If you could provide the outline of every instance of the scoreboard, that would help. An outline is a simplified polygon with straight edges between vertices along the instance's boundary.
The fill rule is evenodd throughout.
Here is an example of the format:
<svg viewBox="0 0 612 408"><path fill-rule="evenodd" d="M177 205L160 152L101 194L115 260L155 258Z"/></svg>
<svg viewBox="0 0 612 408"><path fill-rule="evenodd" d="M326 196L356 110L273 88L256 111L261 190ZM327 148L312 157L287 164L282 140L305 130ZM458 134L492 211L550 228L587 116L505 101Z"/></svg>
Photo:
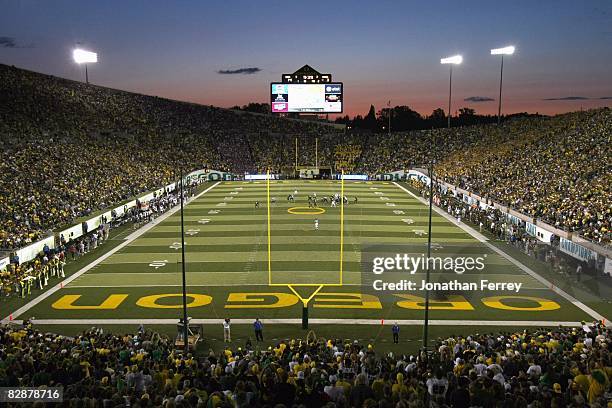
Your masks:
<svg viewBox="0 0 612 408"><path fill-rule="evenodd" d="M271 111L274 113L343 113L343 83L271 83Z"/></svg>

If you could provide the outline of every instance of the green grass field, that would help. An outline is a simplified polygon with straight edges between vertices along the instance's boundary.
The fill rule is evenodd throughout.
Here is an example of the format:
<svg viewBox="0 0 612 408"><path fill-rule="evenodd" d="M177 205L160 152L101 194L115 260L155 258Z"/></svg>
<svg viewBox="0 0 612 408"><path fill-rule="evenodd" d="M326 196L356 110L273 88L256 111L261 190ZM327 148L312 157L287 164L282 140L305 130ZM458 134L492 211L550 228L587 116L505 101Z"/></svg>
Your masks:
<svg viewBox="0 0 612 408"><path fill-rule="evenodd" d="M408 245L424 246L427 240L428 208L397 184L382 182L345 182L344 190L350 204L341 208L322 203L320 197L341 191L339 181L271 181L270 196L277 198L270 208L270 265L268 261L268 214L266 181L256 182L223 182L212 186L185 207L186 256L189 314L196 322L220 325L221 318L230 317L237 323L247 324L257 316L270 328L276 325L285 332L292 324L299 333L302 304L299 298L308 298L321 284L325 284L309 303L311 322L316 325L334 325L343 332L337 335L367 338L385 322L397 321L405 325L421 325L423 318L423 292L390 294L367 291L362 284L362 269L371 268L364 255L378 244L399 252ZM62 287L56 286L18 311L14 318L35 316L38 323L57 327L83 324L135 325L141 321L151 325L169 325L170 331L181 314L180 213L175 212L154 225L135 232L97 261L72 277ZM477 273L432 273L431 282L440 282L458 278L465 282L477 282L484 279L494 282L522 282L520 293L496 290L432 292L430 317L433 326L445 326L451 332L459 326L551 326L593 319L578 302L574 304L495 250L493 246L479 241L454 222L434 212L432 234L436 256L460 252L486 255L486 269ZM344 214L342 277L340 273L341 210ZM317 193L319 210L308 209L307 196ZM420 272L407 278L419 283L425 276ZM295 203L287 203L287 195L298 190ZM319 230L314 229L314 218L319 218ZM308 211L322 214L294 214ZM286 284L295 284L292 291Z"/></svg>

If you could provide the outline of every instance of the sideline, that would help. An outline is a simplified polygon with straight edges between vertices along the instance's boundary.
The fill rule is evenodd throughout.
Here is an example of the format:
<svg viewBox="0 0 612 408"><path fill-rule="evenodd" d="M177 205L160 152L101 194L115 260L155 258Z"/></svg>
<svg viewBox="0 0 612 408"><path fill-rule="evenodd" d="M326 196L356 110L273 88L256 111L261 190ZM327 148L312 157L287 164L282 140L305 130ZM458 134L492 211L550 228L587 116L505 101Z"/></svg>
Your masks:
<svg viewBox="0 0 612 408"><path fill-rule="evenodd" d="M10 317L14 318L18 317L64 287L68 284L105 260L163 221L175 213L181 208L178 204L175 208L171 209L164 214L127 236L123 242L90 263L64 280L56 284L52 287L18 309L14 311L4 318L0 323L7 323L11 321ZM186 202L188 203L197 199L204 194L222 182L218 181L191 199Z"/></svg>
<svg viewBox="0 0 612 408"><path fill-rule="evenodd" d="M543 284L546 288L559 295L590 316L594 319L600 321L604 321L606 326L610 327L612 324L602 315L559 288L555 287L552 283L547 280L528 267L497 247L488 242L486 237L465 223L457 223L454 217L448 214L437 206L433 205L433 210L440 215L469 234L495 252L506 259L536 280ZM423 198L416 195L396 182L392 183L428 207L430 203Z"/></svg>

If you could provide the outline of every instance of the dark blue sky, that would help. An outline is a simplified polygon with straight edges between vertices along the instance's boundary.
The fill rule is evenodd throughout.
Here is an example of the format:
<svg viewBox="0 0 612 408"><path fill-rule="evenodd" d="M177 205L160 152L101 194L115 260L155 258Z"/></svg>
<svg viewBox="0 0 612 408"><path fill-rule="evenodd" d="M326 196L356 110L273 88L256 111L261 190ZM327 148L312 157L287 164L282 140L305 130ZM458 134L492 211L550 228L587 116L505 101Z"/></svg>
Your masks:
<svg viewBox="0 0 612 408"><path fill-rule="evenodd" d="M453 107L472 106L480 112L496 113L497 102L465 102L466 97L481 96L497 99L500 59L489 55L490 48L512 45L517 47L517 53L505 60L504 85L504 107L506 112L529 111L553 113L611 104L612 89L612 0L478 1L251 1L66 1L0 0L0 37L14 38L15 46L0 43L0 62L73 79L83 79L83 70L71 61L71 51L77 42L99 53L100 62L89 70L91 82L101 85L200 103L228 106L255 101L269 101L268 84L307 63L345 83L345 113L365 113L372 102L379 109L391 98L393 104L406 104L424 113L446 106L448 87L448 68L439 64L440 57L461 53L465 62L454 70ZM263 71L250 75L219 75L217 70L258 66ZM591 99L575 101L542 99L581 96Z"/></svg>

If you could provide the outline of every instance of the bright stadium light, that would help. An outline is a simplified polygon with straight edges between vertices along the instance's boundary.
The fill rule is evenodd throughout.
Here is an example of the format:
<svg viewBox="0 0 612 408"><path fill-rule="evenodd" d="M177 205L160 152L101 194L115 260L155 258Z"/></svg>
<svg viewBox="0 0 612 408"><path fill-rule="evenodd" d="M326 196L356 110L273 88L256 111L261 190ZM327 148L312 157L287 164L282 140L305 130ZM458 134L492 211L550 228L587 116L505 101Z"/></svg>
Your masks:
<svg viewBox="0 0 612 408"><path fill-rule="evenodd" d="M515 51L515 47L513 46L507 46L507 47L492 49L491 50L491 55L512 55Z"/></svg>
<svg viewBox="0 0 612 408"><path fill-rule="evenodd" d="M448 112L448 129L451 125L451 109L452 87L452 65L458 65L462 63L463 59L461 55L456 55L449 57L440 59L441 64L448 64L450 67L449 91Z"/></svg>
<svg viewBox="0 0 612 408"><path fill-rule="evenodd" d="M499 89L498 112L498 125L500 125L501 121L502 92L503 75L504 55L513 55L515 51L515 46L508 46L501 48L491 49L491 55L501 55L500 83Z"/></svg>
<svg viewBox="0 0 612 408"><path fill-rule="evenodd" d="M443 58L440 60L441 64L453 64L457 65L462 63L463 59L461 55L454 55L456 56L446 57L448 58Z"/></svg>
<svg viewBox="0 0 612 408"><path fill-rule="evenodd" d="M78 64L85 64L85 69L86 83L89 84L88 77L88 72L87 63L98 63L98 58L97 53L77 48L73 50L73 57L74 61Z"/></svg>
<svg viewBox="0 0 612 408"><path fill-rule="evenodd" d="M95 63L98 61L97 57L97 53L88 51L81 49L75 49L73 52L73 57L75 62L79 64L84 63Z"/></svg>

